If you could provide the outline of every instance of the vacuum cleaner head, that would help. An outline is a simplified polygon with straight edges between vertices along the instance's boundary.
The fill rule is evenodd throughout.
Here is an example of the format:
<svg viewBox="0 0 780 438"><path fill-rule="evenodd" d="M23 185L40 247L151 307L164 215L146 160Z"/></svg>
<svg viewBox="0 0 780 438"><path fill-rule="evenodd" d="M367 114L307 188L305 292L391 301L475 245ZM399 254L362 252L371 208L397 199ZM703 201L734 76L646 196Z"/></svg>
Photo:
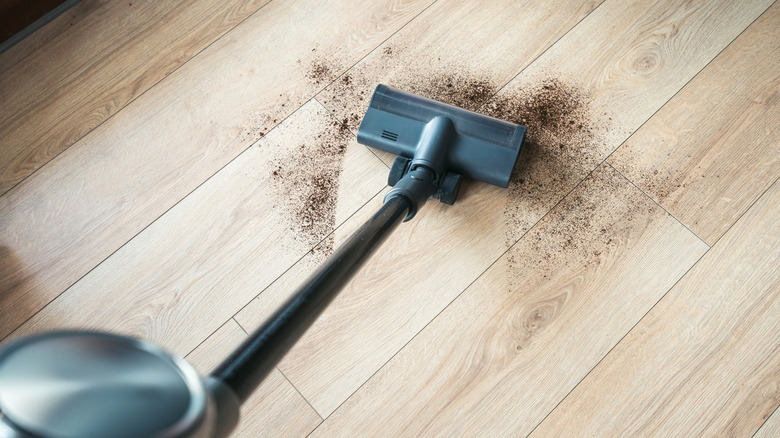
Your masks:
<svg viewBox="0 0 780 438"><path fill-rule="evenodd" d="M449 145L444 145L443 172L451 172L468 178L502 187L507 187L514 166L520 151L526 131L525 127L404 92L379 84L375 90L358 132L358 142L397 155L403 159L413 160L420 147L424 147L421 141L425 127L437 117L449 119L454 130L448 134ZM391 186L395 184L402 169L395 168L389 180ZM397 167L401 168L402 160Z"/></svg>

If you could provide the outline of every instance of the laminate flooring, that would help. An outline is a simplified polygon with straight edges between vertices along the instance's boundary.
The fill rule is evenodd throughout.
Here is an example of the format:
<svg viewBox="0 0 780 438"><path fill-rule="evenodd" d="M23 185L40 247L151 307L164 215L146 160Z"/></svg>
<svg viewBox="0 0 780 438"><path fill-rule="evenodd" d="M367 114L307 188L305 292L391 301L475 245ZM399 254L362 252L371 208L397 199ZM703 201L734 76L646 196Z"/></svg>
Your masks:
<svg viewBox="0 0 780 438"><path fill-rule="evenodd" d="M780 6L771 1L574 0L493 2L429 0L358 2L269 1L84 1L0 56L0 335L3 343L37 332L69 328L109 330L153 341L207 373L271 313L307 275L381 205L392 156L358 144L354 134L378 82L528 126L527 140L507 190L467 181L453 207L430 201L411 222L402 224L246 403L235 436L777 436L780 399L780 88Z"/></svg>

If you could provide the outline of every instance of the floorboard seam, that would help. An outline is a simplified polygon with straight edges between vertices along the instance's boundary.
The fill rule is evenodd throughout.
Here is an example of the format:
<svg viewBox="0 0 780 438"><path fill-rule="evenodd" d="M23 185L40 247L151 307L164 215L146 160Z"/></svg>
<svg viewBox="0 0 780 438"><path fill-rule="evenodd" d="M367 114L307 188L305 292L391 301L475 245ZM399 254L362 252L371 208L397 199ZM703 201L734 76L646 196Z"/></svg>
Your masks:
<svg viewBox="0 0 780 438"><path fill-rule="evenodd" d="M572 25L573 26L558 38L543 51L503 85L492 94L486 103L495 96L499 94L503 89L513 81L529 67L533 64L573 30L605 3L610 0L602 0L597 6L578 21ZM484 104L480 106L481 108Z"/></svg>
<svg viewBox="0 0 780 438"><path fill-rule="evenodd" d="M331 415L334 413L379 372L399 353L423 331L473 284L480 278L518 242L552 211L573 191L602 164L596 166L570 190L560 199L543 215L503 252L484 270L445 306L386 361L354 391L348 396L332 411ZM525 70L554 46L586 18L600 7L606 0L605 0L583 17L568 30L552 43L535 58L519 71L487 99L488 102ZM332 83L339 79L337 77ZM327 420L328 416L323 420ZM344 74L350 70L348 69ZM383 43L376 47L381 46Z"/></svg>
<svg viewBox="0 0 780 438"><path fill-rule="evenodd" d="M736 225L747 212L751 210L756 203L774 186L780 181L780 176L771 184L769 184L767 188L758 196L751 203L724 232L713 244L714 247L722 238L724 236L732 229L734 225Z"/></svg>
<svg viewBox="0 0 780 438"><path fill-rule="evenodd" d="M705 245L709 248L713 245L709 244L680 220L665 208L661 204L639 187L636 184L608 162L605 163L612 168L616 172L627 181L635 188L657 206L665 212L679 224L687 230Z"/></svg>
<svg viewBox="0 0 780 438"><path fill-rule="evenodd" d="M645 318L668 294L682 279L686 277L691 270L709 253L712 247L708 247L706 251L695 262L663 295L632 327L599 361L556 405L529 433L527 437L531 435L546 419L570 395L609 355ZM765 193L771 189L780 179L779 178L762 193L740 217L729 229L730 230L753 206L757 201L763 197ZM754 434L758 432L759 428ZM713 246L717 244L717 241ZM727 231L724 235L728 233Z"/></svg>
<svg viewBox="0 0 780 438"><path fill-rule="evenodd" d="M68 286L61 292L55 296L47 303L24 321L8 334L4 336L0 341L1 342L15 331L26 323L36 315L46 308L49 304L53 302L66 292L74 285L80 281L114 254L120 250L135 238L177 205L189 196L218 173L262 139L262 137L256 141L239 153L211 175L205 179L188 193L176 202L170 207L135 234L124 243L80 277ZM283 119L276 125L271 128L269 132L282 123L289 117L311 100L316 98L317 95L328 86L338 80L343 74L347 72L372 52L382 45L408 25L439 0L435 0L413 17L405 24L380 43L372 50L368 52L365 56L356 61L353 65L348 68L332 82L313 94L312 98L308 100L291 112L292 113ZM90 132L97 128L107 121L112 118L128 105L139 98L153 88L163 80L168 77L174 72L193 59L229 32L235 28L271 3L272 0L262 6L252 14L247 17L235 26L221 35L221 36L204 48L178 67L178 68L146 90L115 113L102 122L100 124L88 132ZM40 170L82 138L85 137L83 136L78 140L74 141L72 145L62 151L53 157L26 177L18 182L16 184L0 195L0 197L4 196ZM285 272L297 263L300 259L294 263ZM238 311L240 312L246 306L246 305ZM573 29L579 22L572 27ZM537 57L532 63L539 58ZM255 298L260 295L261 291ZM554 43L549 47L553 47ZM593 12L592 10L588 15ZM273 281L279 280L278 278ZM556 42L560 40L560 37ZM599 6L604 3L602 2Z"/></svg>
<svg viewBox="0 0 780 438"><path fill-rule="evenodd" d="M321 420L321 422L324 421L323 417L300 391L291 381L281 369L277 365L276 370L283 376L290 386L292 386L299 395L310 407L318 416ZM314 428L312 431L313 432Z"/></svg>
<svg viewBox="0 0 780 438"><path fill-rule="evenodd" d="M249 332L234 318L236 317L231 317L230 319L234 321L244 333L248 336L249 336Z"/></svg>
<svg viewBox="0 0 780 438"><path fill-rule="evenodd" d="M150 226L155 223L172 209L176 207L180 202L188 197L216 175L248 150L259 142L263 138L261 137L246 148L238 153L223 166L218 169L181 198L148 224L130 238L84 274L68 286L61 292L54 297L40 309L35 312L7 335L0 339L1 342L39 313L63 294L67 292L71 287L80 281L109 258L142 233ZM223 37L271 3L272 0L264 4L256 11L234 26L190 58L165 77L146 90L115 113L88 132L85 136L119 113L123 109L153 88L163 80L171 75L177 70L189 62ZM5 192L0 195L0 197L4 196L24 181L36 173L41 169L66 150L70 148L70 146L60 152L29 175L15 184ZM426 10L438 0L434 1L404 24L387 38L377 45L378 47L406 26ZM310 98L271 128L269 132L278 126L293 114L310 101L320 92L326 87L314 93ZM344 72L346 72L366 56L366 55L357 61ZM305 255L288 268L285 272L301 260ZM75 141L71 146L76 143L83 137ZM358 208L353 215L361 209ZM239 313L245 306L239 309ZM254 299L263 292L260 292ZM370 200L363 204L364 205L371 200ZM278 280L278 276L274 281ZM247 304L253 300L249 300ZM377 194L382 192L380 190Z"/></svg>
<svg viewBox="0 0 780 438"><path fill-rule="evenodd" d="M778 405L773 411L773 412L766 417L766 418L751 436L751 438L754 438L758 433L771 418L775 415L780 415L780 405Z"/></svg>
<svg viewBox="0 0 780 438"><path fill-rule="evenodd" d="M362 61L406 27L413 21L416 19L433 5L439 1L437 0L433 0L429 5L424 8L408 21L386 38L380 42L372 49L353 63L352 65L347 66L345 70L334 78L333 80L327 83L319 90L314 93L313 98L315 98L323 91L339 80L353 68Z"/></svg>
<svg viewBox="0 0 780 438"><path fill-rule="evenodd" d="M192 353L202 345L212 336L223 327L231 320L229 319L222 324L213 331L188 352L187 354L183 356L185 358L192 354Z"/></svg>
<svg viewBox="0 0 780 438"><path fill-rule="evenodd" d="M363 145L363 147L369 151L381 164L389 170L389 166L375 153L373 148ZM323 108L327 111L331 118L337 121L335 114L317 99L316 95L313 99L315 101ZM352 132L350 128L349 131L353 137L357 138L357 133Z"/></svg>
<svg viewBox="0 0 780 438"><path fill-rule="evenodd" d="M55 296L47 303L27 318L14 329L6 335L0 338L1 343L8 337L56 300L93 271L103 264L107 260L127 245L178 205L210 180L260 141L262 137L242 151L211 175L200 183L189 192L177 201L126 241L118 247L94 266ZM278 277L271 282L269 286L279 279L283 275L304 258L308 252L307 251ZM370 198L350 215L342 224L348 220L372 199L386 188L384 187ZM251 299L240 309L232 316L234 317L253 300L257 298L261 293L267 289L267 287ZM313 246L315 247L331 234L329 234ZM314 98L312 98L301 106L302 107ZM293 112L294 114L300 107Z"/></svg>
<svg viewBox="0 0 780 438"><path fill-rule="evenodd" d="M778 1L776 0L760 14L726 45L695 74L684 84L665 102L655 111L617 147L611 151L605 159L613 169L618 170L609 161L612 155L632 139L634 135L638 132L651 120L682 91L693 81L715 60L726 50L746 31L770 9ZM640 188L630 179L618 171L625 178L668 213L706 244L711 247L717 243L717 240L711 245L695 233L667 210L662 204L646 193ZM717 239L719 240L725 232Z"/></svg>
<svg viewBox="0 0 780 438"><path fill-rule="evenodd" d="M493 266L513 248L521 239L531 231L545 218L578 187L597 169L602 165L600 163L584 177L543 215L504 251L488 266L465 287L446 305L419 330L369 377L343 401L339 405L331 414L336 412L345 403L389 363L398 354L402 351L446 310Z"/></svg>
<svg viewBox="0 0 780 438"><path fill-rule="evenodd" d="M525 437L529 437L568 397L613 351L634 329L638 325L642 322L645 318L668 294L682 279L686 277L689 272L702 260L711 249L709 246L705 251L675 282L650 308L642 317L638 319L635 323L606 353L572 388L536 425Z"/></svg>
<svg viewBox="0 0 780 438"><path fill-rule="evenodd" d="M342 73L337 76L330 82L314 93L312 99L316 101L319 105L326 109L333 119L337 120L336 116L325 105L320 102L317 98L322 92L340 79L359 63L365 59L407 26L416 19L439 0L433 0L429 5L424 8L408 21L385 39L379 43L371 50L346 68ZM381 160L371 148L366 147L383 165L389 169L389 166ZM356 137L358 133L353 133L351 129L348 130Z"/></svg>

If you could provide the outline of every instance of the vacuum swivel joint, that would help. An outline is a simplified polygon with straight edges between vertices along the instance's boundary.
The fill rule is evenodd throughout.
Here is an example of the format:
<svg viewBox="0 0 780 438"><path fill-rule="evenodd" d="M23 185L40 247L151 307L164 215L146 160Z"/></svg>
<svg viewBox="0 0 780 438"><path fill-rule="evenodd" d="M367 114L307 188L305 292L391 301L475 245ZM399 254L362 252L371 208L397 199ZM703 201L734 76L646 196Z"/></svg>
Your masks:
<svg viewBox="0 0 780 438"><path fill-rule="evenodd" d="M454 143L456 136L455 128L451 119L445 116L436 116L425 125L415 149L414 156L410 159L399 156L395 159L388 180L388 185L395 187L385 196L385 201L397 196L402 196L410 200L410 208L405 221L409 221L429 198L434 197L450 205L456 200L460 185L460 175L450 172L446 172L448 149Z"/></svg>

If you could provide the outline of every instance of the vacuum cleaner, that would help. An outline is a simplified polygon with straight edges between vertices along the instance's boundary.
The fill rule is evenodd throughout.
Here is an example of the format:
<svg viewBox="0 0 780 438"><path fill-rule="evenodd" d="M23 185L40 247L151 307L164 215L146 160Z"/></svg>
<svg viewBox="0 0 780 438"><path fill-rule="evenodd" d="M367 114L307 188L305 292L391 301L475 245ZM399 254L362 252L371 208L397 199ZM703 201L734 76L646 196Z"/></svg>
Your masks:
<svg viewBox="0 0 780 438"><path fill-rule="evenodd" d="M208 376L202 377L186 362L147 342L115 334L80 331L46 333L13 341L0 350L0 437L128 437L227 437L238 423L239 408L350 279L402 221L411 220L428 199L434 198L451 205L456 201L463 177L506 188L526 134L524 127L380 85L376 89L358 131L358 142L397 155L387 180L392 189L385 195L383 206L318 268L278 310Z"/></svg>

